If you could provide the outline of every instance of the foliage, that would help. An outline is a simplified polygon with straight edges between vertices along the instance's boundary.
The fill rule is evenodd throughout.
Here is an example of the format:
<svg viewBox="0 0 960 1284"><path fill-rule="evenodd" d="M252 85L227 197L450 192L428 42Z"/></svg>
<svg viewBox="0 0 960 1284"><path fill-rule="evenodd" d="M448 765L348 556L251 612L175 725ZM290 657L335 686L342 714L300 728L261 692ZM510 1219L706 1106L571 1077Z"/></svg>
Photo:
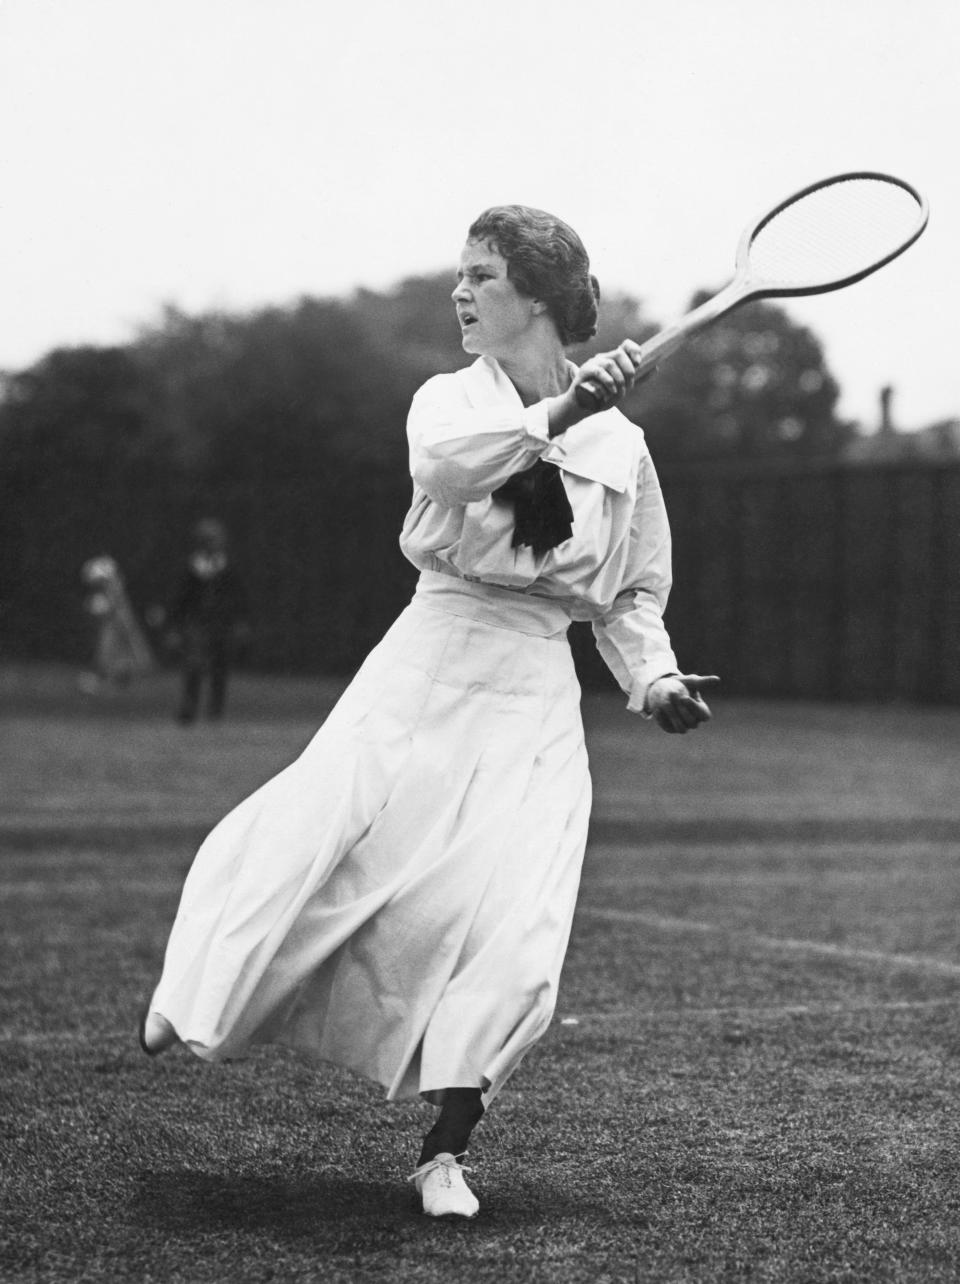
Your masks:
<svg viewBox="0 0 960 1284"><path fill-rule="evenodd" d="M410 495L404 425L411 395L428 376L467 364L452 313L452 272L409 278L385 293L362 290L345 299L309 298L243 315L213 312L193 317L170 306L127 346L60 349L0 382L0 642L9 653L77 659L86 647L88 623L77 607L78 569L85 558L109 552L121 562L135 603L164 603L190 527L197 517L214 514L226 521L239 563L248 569L260 630L254 657L258 666L347 671L408 597L411 570L398 551L397 536ZM808 455L834 452L843 434L833 415L837 391L814 336L794 326L780 310L757 306L736 313L675 358L631 397L625 409L647 429L657 462L721 455ZM603 302L598 336L570 354L577 360L630 336L643 342L656 327L630 295L609 295Z"/></svg>
<svg viewBox="0 0 960 1284"><path fill-rule="evenodd" d="M163 453L163 442L150 439L149 410L154 392L128 348L81 347L55 350L29 369L7 377L0 417L0 460L7 465L34 466L50 469L106 460L119 455L128 458Z"/></svg>
<svg viewBox="0 0 960 1284"><path fill-rule="evenodd" d="M400 435L383 431L402 422L408 390L397 360L370 332L357 312L342 302L304 298L291 309L269 308L244 318L221 315L192 318L168 308L160 325L140 336L135 355L148 381L161 391L155 413L182 464L203 474L239 478L317 471L332 463L344 466L401 462Z"/></svg>
<svg viewBox="0 0 960 1284"><path fill-rule="evenodd" d="M643 425L657 460L721 455L729 457L802 457L835 455L853 432L835 416L840 387L826 366L822 345L809 330L792 322L781 307L759 302L734 311L669 358L653 377L633 391L625 411ZM691 302L692 308L708 297L700 293Z"/></svg>
<svg viewBox="0 0 960 1284"><path fill-rule="evenodd" d="M431 374L465 365L449 298L453 273L408 278L383 294L363 289L347 299L303 298L292 306L267 308L242 316L215 312L192 317L170 306L127 347L59 349L25 371L8 376L0 413L0 462L56 468L109 459L116 468L139 461L174 467L187 476L241 478L364 467L402 468L405 457L403 426L410 395ZM644 424L659 459L711 455L834 454L848 434L834 416L838 390L816 338L776 307L752 304L725 319L669 361L626 404L627 413ZM631 296L613 295L603 301L600 331L592 342L572 351L575 360L631 337L643 342L656 328Z"/></svg>

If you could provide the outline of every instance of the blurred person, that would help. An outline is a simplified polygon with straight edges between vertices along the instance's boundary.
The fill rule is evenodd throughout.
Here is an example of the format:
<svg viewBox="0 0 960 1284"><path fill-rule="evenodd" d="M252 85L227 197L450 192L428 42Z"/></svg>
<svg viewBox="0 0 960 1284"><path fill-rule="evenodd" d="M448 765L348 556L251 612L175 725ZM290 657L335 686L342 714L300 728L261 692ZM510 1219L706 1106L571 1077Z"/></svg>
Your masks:
<svg viewBox="0 0 960 1284"><path fill-rule="evenodd" d="M158 986L140 1018L140 1046L153 1056L178 1042L210 1062L241 1055L253 1044L278 1041L381 1083L389 1100L419 1098L439 1107L411 1177L428 1215L472 1217L479 1207L461 1165L472 1130L550 1023L578 892L592 796L577 682L566 634L571 619L592 621L600 652L628 696L628 709L680 735L711 717L701 692L719 679L681 673L662 619L671 580L670 536L663 500L642 432L615 408L635 380L640 348L630 340L575 367L563 350L595 333L599 292L580 239L562 220L527 206L488 209L469 229L453 299L471 367L432 378L415 394L407 421L413 498L401 532L401 549L421 573L414 598L370 655L303 754L225 817L202 844L185 884ZM574 393L587 379L604 390L599 414L581 408Z"/></svg>
<svg viewBox="0 0 960 1284"><path fill-rule="evenodd" d="M198 522L194 528L192 546L177 594L166 619L166 642L170 650L178 656L181 676L180 700L177 715L180 723L191 724L197 720L205 687L207 717L215 720L224 716L231 665L237 653L249 637L244 586L230 558L227 532L224 524L210 517Z"/></svg>
<svg viewBox="0 0 960 1284"><path fill-rule="evenodd" d="M84 591L83 607L94 626L92 668L80 675L79 688L89 694L125 686L134 678L150 672L154 664L153 654L130 602L118 564L111 556L103 555L86 560L81 569L81 580Z"/></svg>

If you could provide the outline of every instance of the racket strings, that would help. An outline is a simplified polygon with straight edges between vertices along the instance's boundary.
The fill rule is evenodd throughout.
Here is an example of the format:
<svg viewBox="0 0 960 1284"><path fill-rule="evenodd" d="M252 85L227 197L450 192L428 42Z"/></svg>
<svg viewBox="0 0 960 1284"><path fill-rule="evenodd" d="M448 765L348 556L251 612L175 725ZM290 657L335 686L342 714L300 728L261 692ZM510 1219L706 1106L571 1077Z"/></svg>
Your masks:
<svg viewBox="0 0 960 1284"><path fill-rule="evenodd" d="M895 183L874 177L853 177L815 190L786 206L761 227L749 245L750 277L782 288L831 283L861 273L894 253L916 233L923 211L911 192Z"/></svg>

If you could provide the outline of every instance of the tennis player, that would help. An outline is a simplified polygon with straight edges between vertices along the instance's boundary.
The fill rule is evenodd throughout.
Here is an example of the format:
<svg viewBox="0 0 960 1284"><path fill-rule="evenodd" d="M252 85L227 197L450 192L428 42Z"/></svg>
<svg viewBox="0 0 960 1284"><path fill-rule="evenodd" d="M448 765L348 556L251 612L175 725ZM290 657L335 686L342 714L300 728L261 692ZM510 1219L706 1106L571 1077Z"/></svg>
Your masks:
<svg viewBox="0 0 960 1284"><path fill-rule="evenodd" d="M537 209L508 205L485 211L470 227L453 296L465 351L478 357L467 369L431 378L414 396L408 426L413 495L400 546L421 574L414 598L372 653L304 753L223 819L202 845L186 880L159 984L140 1024L141 1045L153 1055L179 1040L207 1061L237 1057L253 1043L279 1041L383 1084L388 1099L420 1098L439 1107L412 1176L427 1215L473 1217L479 1209L461 1164L472 1129L550 1023L576 901L592 796L576 680L566 634L571 620L591 620L600 651L628 698L628 708L679 735L711 717L701 692L718 679L681 674L661 618L671 581L670 536L660 489L642 432L615 408L634 380L639 347L630 340L576 368L563 349L595 333L599 292L580 239L564 222ZM589 415L574 392L587 379L604 390L604 409Z"/></svg>

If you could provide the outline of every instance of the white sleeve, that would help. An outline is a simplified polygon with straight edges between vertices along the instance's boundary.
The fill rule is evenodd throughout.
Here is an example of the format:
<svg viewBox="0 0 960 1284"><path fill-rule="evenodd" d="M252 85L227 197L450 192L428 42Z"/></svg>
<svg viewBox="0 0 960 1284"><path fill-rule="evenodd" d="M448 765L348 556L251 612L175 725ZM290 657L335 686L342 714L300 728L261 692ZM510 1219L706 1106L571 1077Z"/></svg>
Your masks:
<svg viewBox="0 0 960 1284"><path fill-rule="evenodd" d="M533 466L551 443L546 402L540 402L529 407L493 406L476 409L454 404L443 382L450 376L439 376L429 381L414 396L407 423L410 452L410 469L414 480L432 501L451 508L484 498L507 481L512 474Z"/></svg>
<svg viewBox="0 0 960 1284"><path fill-rule="evenodd" d="M631 525L628 573L611 609L592 625L600 654L621 687L629 695L628 710L646 715L645 701L648 688L655 679L680 670L662 619L672 582L670 531L666 511L655 470L649 454L645 452L640 463L636 500Z"/></svg>

